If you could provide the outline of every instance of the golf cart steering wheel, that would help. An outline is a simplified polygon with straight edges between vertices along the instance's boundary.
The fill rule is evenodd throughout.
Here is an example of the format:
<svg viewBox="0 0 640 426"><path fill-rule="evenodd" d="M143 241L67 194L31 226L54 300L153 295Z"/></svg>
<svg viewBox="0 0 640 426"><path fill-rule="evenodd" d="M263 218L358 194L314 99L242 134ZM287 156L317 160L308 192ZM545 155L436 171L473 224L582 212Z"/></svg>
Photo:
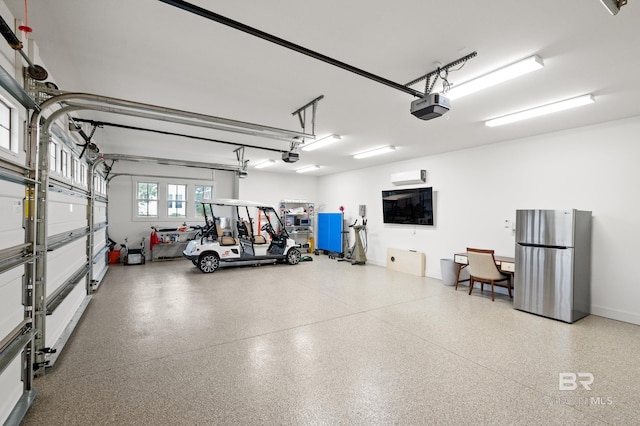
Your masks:
<svg viewBox="0 0 640 426"><path fill-rule="evenodd" d="M269 235L273 236L275 235L275 231L272 226L269 222L266 222L261 228L262 231L266 231Z"/></svg>

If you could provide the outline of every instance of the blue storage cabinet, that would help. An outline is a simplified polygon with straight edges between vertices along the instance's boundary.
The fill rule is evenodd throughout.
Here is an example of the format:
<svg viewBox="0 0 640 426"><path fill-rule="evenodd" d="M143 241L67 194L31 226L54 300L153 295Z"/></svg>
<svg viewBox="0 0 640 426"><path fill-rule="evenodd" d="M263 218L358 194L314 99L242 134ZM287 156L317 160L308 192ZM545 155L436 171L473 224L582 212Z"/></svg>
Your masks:
<svg viewBox="0 0 640 426"><path fill-rule="evenodd" d="M343 213L318 213L317 230L318 240L317 247L318 249L336 253L343 253L342 242L343 220Z"/></svg>

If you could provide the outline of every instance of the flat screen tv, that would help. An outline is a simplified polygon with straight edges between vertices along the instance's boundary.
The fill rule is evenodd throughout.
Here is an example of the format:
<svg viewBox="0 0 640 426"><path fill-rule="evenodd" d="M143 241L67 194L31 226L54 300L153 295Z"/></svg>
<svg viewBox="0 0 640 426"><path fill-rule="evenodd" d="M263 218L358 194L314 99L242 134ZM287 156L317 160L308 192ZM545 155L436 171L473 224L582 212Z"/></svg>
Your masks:
<svg viewBox="0 0 640 426"><path fill-rule="evenodd" d="M387 190L382 190L383 210L383 222L390 224L421 225L434 225L432 187L427 188L415 188L409 189Z"/></svg>

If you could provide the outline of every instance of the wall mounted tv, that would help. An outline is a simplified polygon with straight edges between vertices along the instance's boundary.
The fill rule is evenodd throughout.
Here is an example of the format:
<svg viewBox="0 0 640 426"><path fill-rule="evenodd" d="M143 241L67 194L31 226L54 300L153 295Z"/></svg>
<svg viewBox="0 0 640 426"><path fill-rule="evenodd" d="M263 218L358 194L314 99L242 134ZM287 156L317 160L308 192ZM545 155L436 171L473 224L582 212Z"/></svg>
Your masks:
<svg viewBox="0 0 640 426"><path fill-rule="evenodd" d="M421 188L390 190L382 190L383 212L383 222L391 224L420 225L434 225L432 187L427 188Z"/></svg>

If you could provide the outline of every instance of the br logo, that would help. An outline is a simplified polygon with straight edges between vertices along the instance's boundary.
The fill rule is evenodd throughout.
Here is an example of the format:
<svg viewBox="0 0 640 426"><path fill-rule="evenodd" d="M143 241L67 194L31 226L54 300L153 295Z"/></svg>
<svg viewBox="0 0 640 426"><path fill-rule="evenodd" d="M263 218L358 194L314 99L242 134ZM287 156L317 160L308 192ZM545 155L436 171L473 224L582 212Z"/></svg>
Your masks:
<svg viewBox="0 0 640 426"><path fill-rule="evenodd" d="M569 391L576 390L580 384L585 390L591 390L590 385L594 383L594 378L593 374L585 372L580 372L576 373L570 372L563 372L559 374L558 385L558 389L564 391Z"/></svg>

